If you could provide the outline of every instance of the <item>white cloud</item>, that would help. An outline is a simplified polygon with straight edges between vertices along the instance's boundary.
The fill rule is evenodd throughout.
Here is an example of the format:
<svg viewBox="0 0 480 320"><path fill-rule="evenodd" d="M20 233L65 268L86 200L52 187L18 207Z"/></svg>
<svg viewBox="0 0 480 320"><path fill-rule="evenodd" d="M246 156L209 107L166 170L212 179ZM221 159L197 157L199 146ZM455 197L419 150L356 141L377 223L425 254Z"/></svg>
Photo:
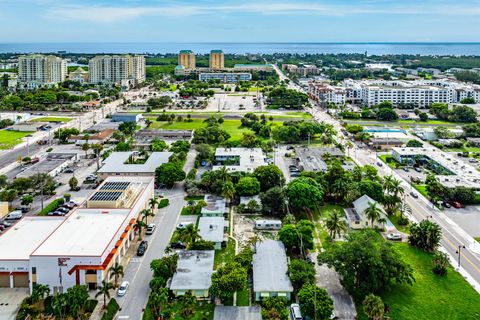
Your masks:
<svg viewBox="0 0 480 320"><path fill-rule="evenodd" d="M64 6L58 5L47 10L46 17L51 19L68 20L102 23L129 20L141 17L152 16L166 17L187 16L214 14L249 13L265 15L289 15L296 14L334 16L368 14L443 15L480 15L480 5L463 5L457 4L453 6L444 3L440 5L425 4L381 6L377 3L350 5L326 5L315 3L302 3L284 2L282 3L262 3L218 4L211 3L207 5L170 5L148 6L103 6L95 5L91 6L81 5Z"/></svg>

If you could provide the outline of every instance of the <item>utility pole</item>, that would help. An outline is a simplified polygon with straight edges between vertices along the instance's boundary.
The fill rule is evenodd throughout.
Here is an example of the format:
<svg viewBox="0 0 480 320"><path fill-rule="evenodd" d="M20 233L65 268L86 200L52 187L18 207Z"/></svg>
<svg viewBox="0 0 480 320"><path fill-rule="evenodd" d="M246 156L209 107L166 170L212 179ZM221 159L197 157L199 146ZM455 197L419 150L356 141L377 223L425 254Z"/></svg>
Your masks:
<svg viewBox="0 0 480 320"><path fill-rule="evenodd" d="M458 268L460 268L461 264L461 250L462 248L465 249L465 246L463 245L458 245L458 250L456 252L458 255Z"/></svg>

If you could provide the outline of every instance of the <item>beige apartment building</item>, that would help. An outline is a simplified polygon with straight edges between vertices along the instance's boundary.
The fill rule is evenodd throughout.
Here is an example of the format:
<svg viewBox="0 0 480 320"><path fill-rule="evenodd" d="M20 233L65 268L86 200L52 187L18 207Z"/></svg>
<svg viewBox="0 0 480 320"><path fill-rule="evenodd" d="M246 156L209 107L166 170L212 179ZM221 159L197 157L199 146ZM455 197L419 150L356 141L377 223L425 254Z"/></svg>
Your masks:
<svg viewBox="0 0 480 320"><path fill-rule="evenodd" d="M209 63L210 69L224 69L224 54L222 50L212 50L210 54Z"/></svg>
<svg viewBox="0 0 480 320"><path fill-rule="evenodd" d="M190 50L181 50L179 54L179 55L178 65L180 65L187 69L195 69L196 65L196 58L194 53Z"/></svg>
<svg viewBox="0 0 480 320"><path fill-rule="evenodd" d="M44 86L53 86L60 82L64 82L67 75L67 64L66 60L52 55L42 55L37 54L33 55L20 56L18 63L18 81L21 87L25 89L33 89Z"/></svg>
<svg viewBox="0 0 480 320"><path fill-rule="evenodd" d="M106 55L104 56L97 56L89 61L89 82L93 84L120 84L122 87L127 88L137 85L145 81L145 60L144 56L138 55L118 55L110 56Z"/></svg>

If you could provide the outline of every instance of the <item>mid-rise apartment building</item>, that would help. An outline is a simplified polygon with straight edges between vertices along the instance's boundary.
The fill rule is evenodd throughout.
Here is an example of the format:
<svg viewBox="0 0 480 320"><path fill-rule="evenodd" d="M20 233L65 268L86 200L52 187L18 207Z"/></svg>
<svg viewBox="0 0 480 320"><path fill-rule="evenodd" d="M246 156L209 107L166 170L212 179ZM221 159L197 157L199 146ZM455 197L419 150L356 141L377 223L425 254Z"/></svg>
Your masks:
<svg viewBox="0 0 480 320"><path fill-rule="evenodd" d="M187 69L195 69L196 65L196 58L194 53L190 50L181 50L179 54L178 65L182 66Z"/></svg>
<svg viewBox="0 0 480 320"><path fill-rule="evenodd" d="M326 103L345 104L347 96L347 92L345 88L333 86L325 82L317 83L312 82L309 83L308 92L310 97L315 100L321 103Z"/></svg>
<svg viewBox="0 0 480 320"><path fill-rule="evenodd" d="M222 72L220 73L203 73L199 74L199 80L202 81L207 82L210 80L219 80L221 84L222 83L236 83L240 81L249 81L253 78L252 77L251 73L244 73L246 72L238 73Z"/></svg>
<svg viewBox="0 0 480 320"><path fill-rule="evenodd" d="M222 50L212 50L210 54L209 61L210 70L211 69L224 69L224 54Z"/></svg>
<svg viewBox="0 0 480 320"><path fill-rule="evenodd" d="M19 57L18 66L18 81L21 87L25 89L33 89L44 86L53 86L60 82L64 82L67 75L67 63L65 59L50 55L28 55Z"/></svg>
<svg viewBox="0 0 480 320"><path fill-rule="evenodd" d="M137 85L145 81L145 60L144 56L138 55L133 56L131 55L111 56L105 55L107 56L97 56L89 61L89 82L95 84L118 84L125 88Z"/></svg>
<svg viewBox="0 0 480 320"><path fill-rule="evenodd" d="M433 103L458 103L463 99L469 97L473 97L476 101L480 101L480 86L446 79L440 80L412 80L414 81L398 80L391 81L383 80L354 80L348 79L343 82L343 86L347 94L347 100L359 100L362 104L370 106L377 105L382 102L388 101L395 105L429 106Z"/></svg>
<svg viewBox="0 0 480 320"><path fill-rule="evenodd" d="M320 70L317 66L313 65L302 65L286 64L282 64L282 69L287 71L291 73L297 74L304 77L308 75L316 75L320 74Z"/></svg>

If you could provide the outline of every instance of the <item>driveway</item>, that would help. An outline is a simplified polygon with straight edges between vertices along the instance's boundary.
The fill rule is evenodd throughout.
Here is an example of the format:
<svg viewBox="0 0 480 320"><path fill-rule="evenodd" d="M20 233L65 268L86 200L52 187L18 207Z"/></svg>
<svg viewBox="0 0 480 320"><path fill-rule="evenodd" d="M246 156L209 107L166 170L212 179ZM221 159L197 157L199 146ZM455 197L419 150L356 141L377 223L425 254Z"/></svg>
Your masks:
<svg viewBox="0 0 480 320"><path fill-rule="evenodd" d="M15 320L19 307L21 303L28 295L28 288L0 288L0 319L5 320Z"/></svg>
<svg viewBox="0 0 480 320"><path fill-rule="evenodd" d="M312 253L312 259L315 263L316 275L316 284L320 287L325 289L333 300L334 308L333 314L340 320L355 320L357 314L353 300L344 287L341 285L338 273L334 269L330 268L326 265L318 265L317 260L317 253Z"/></svg>

